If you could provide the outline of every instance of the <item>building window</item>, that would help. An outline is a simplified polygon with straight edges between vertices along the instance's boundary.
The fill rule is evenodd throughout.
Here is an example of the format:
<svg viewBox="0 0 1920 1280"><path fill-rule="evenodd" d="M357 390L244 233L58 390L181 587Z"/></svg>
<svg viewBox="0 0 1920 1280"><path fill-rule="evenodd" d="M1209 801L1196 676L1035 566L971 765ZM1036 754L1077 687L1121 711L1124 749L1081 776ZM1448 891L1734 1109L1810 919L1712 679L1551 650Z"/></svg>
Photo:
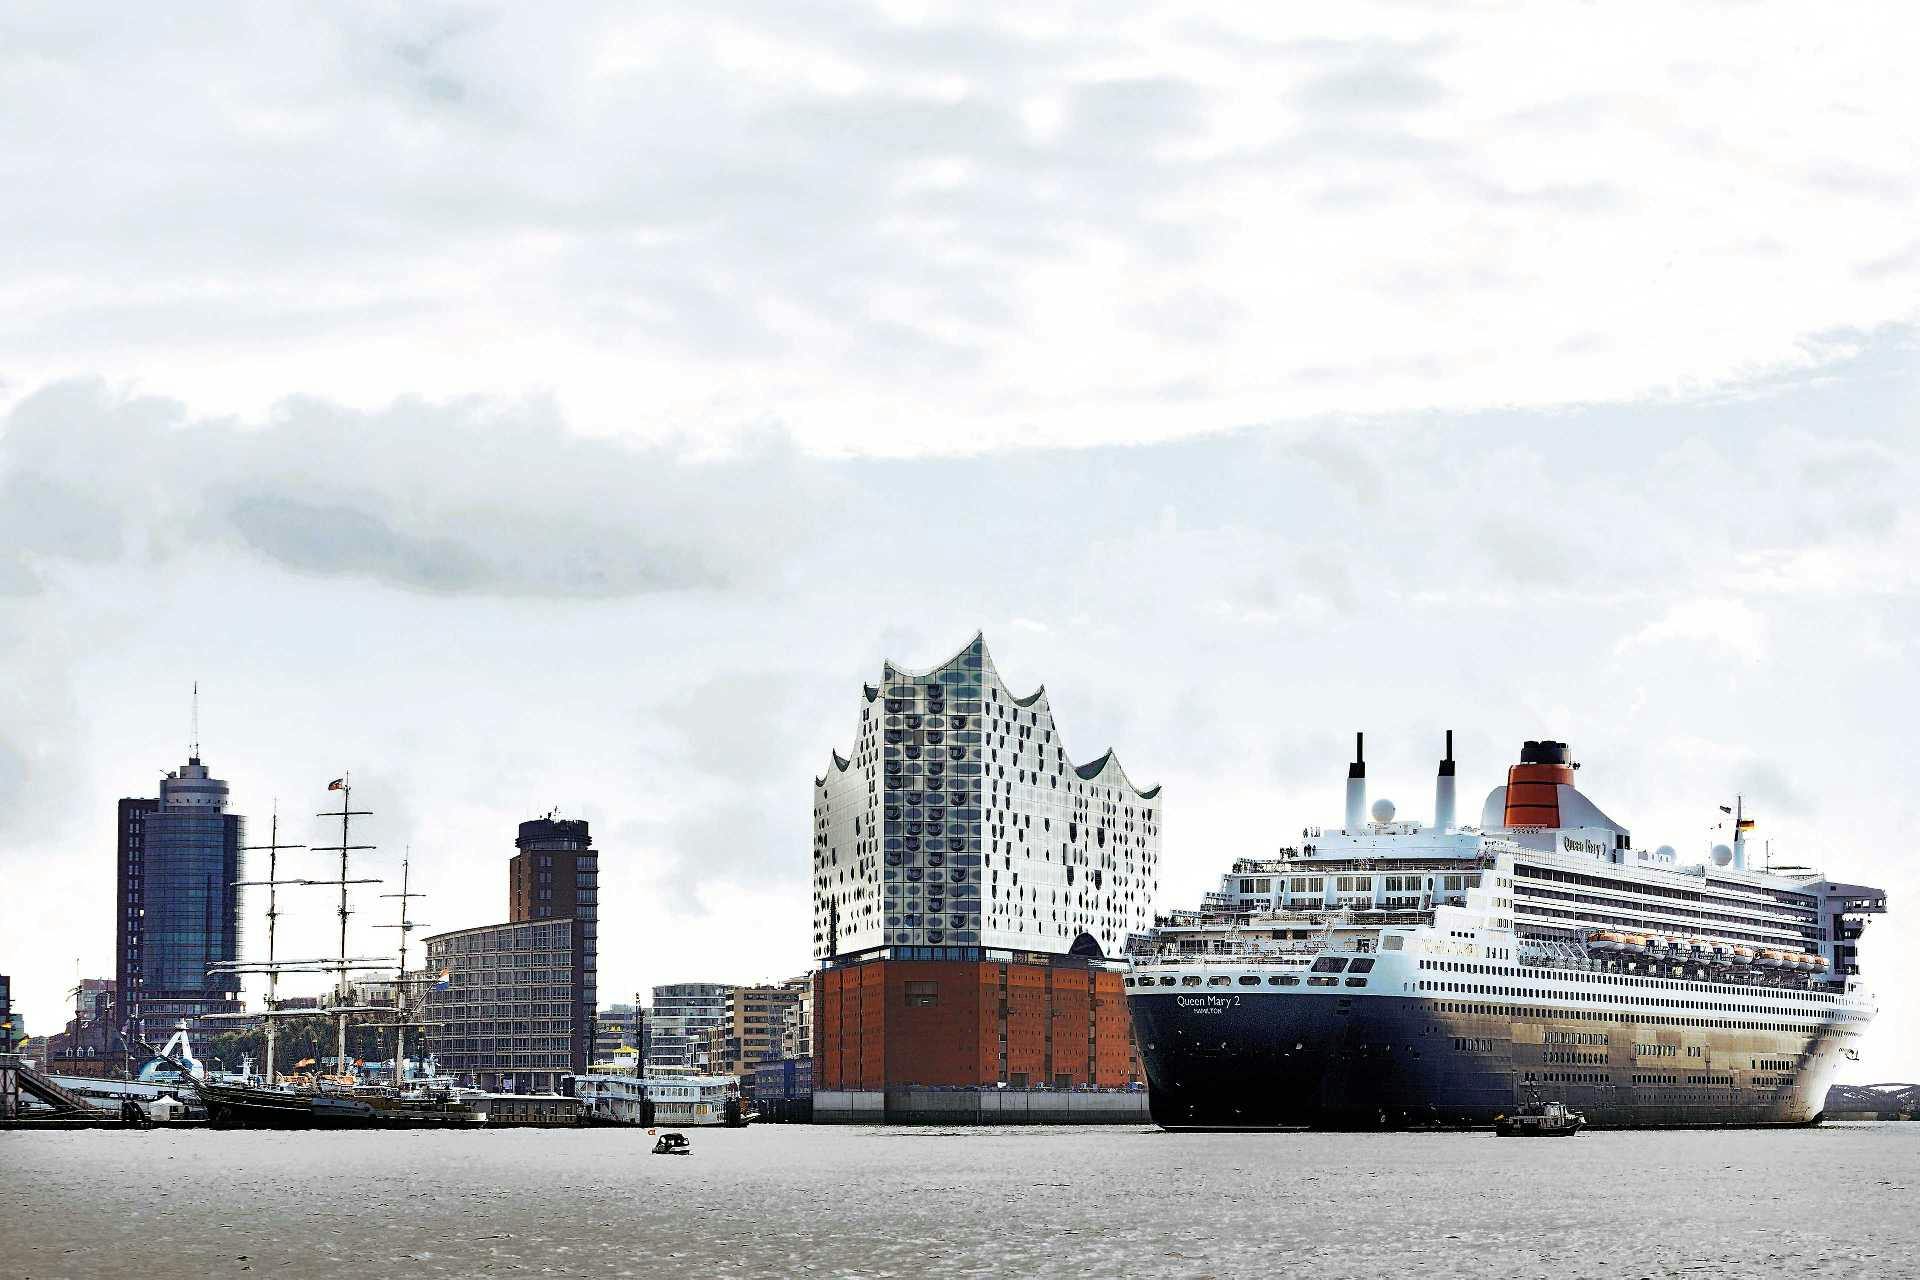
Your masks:
<svg viewBox="0 0 1920 1280"><path fill-rule="evenodd" d="M910 1007L931 1007L938 1003L938 983L933 981L910 981L905 984L905 1004Z"/></svg>

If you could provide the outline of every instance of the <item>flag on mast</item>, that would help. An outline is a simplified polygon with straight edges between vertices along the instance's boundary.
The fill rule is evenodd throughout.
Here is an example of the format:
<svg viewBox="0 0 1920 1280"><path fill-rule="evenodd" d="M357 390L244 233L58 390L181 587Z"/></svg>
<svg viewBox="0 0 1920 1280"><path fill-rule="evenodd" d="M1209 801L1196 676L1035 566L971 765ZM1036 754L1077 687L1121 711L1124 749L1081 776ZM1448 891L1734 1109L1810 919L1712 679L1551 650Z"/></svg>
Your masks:
<svg viewBox="0 0 1920 1280"><path fill-rule="evenodd" d="M344 790L345 786L345 779L344 778L337 778L328 784L327 790L331 791L336 790Z"/></svg>

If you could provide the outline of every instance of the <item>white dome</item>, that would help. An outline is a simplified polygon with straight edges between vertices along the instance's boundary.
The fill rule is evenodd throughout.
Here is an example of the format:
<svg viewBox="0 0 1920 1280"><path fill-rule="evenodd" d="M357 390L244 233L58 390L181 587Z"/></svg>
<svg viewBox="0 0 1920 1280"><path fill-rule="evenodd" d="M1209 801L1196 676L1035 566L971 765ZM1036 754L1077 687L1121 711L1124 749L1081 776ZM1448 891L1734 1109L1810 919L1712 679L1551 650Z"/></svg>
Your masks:
<svg viewBox="0 0 1920 1280"><path fill-rule="evenodd" d="M1373 802L1371 809L1371 814L1374 821L1382 823L1390 822L1393 818L1396 811L1394 803L1389 799L1383 797Z"/></svg>
<svg viewBox="0 0 1920 1280"><path fill-rule="evenodd" d="M1725 867L1731 864L1733 857L1732 849L1724 844L1716 844L1712 849L1712 859L1715 866Z"/></svg>

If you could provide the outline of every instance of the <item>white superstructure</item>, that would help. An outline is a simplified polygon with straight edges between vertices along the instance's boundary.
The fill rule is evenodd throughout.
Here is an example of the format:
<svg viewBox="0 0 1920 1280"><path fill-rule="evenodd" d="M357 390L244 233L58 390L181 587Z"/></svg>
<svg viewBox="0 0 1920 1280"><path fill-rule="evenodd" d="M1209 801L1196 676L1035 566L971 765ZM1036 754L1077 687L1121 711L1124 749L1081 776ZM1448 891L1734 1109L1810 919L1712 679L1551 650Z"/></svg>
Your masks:
<svg viewBox="0 0 1920 1280"><path fill-rule="evenodd" d="M1298 1096L1260 1100L1268 1124L1372 1117L1420 1118L1426 1109L1478 1119L1542 1092L1595 1112L1600 1123L1795 1123L1817 1115L1835 1071L1876 1009L1859 978L1856 946L1866 915L1885 911L1883 892L1801 871L1759 871L1744 865L1745 818L1735 810L1736 843L1703 866L1678 866L1671 848L1644 849L1572 785L1574 762L1563 743L1529 742L1473 828L1396 820L1390 803L1376 802L1371 820L1303 832L1299 843L1271 858L1240 859L1198 911L1175 912L1133 941L1134 971L1128 980L1137 1032L1163 1124L1239 1123L1201 1095L1231 1082L1229 1109L1247 1110L1245 1091L1284 1077ZM1348 815L1364 807L1364 768L1356 761L1348 779ZM1435 794L1440 813L1452 807L1451 744Z"/></svg>

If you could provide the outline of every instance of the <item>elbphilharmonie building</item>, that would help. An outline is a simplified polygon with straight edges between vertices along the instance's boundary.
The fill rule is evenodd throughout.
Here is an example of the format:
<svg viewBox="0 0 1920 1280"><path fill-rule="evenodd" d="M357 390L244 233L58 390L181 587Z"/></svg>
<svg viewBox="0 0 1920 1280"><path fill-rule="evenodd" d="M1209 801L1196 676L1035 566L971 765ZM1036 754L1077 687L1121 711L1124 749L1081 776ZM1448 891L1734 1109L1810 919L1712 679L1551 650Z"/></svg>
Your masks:
<svg viewBox="0 0 1920 1280"><path fill-rule="evenodd" d="M836 753L814 790L814 956L820 960L883 947L1003 949L1048 953L1117 954L1129 933L1150 928L1159 854L1160 789L1135 787L1111 749L1085 763L1073 763L1061 741L1044 687L1017 697L1003 684L980 635L948 660L921 673L885 663L879 683L864 686L858 731L850 756Z"/></svg>
<svg viewBox="0 0 1920 1280"><path fill-rule="evenodd" d="M1111 750L1076 764L1063 744L1043 687L1018 697L1002 681L980 635L945 661L921 672L885 663L878 682L863 687L858 728L849 754L835 753L813 792L813 950L820 967L815 990L815 1116L823 1120L924 1119L900 1099L921 1087L923 1101L955 1106L954 1091L981 1090L983 1110L1028 1089L1083 1100L1102 1090L1123 1090L1137 1078L1117 957L1129 934L1149 929L1158 883L1160 788L1135 786ZM1050 1109L1033 1114L1050 1120L1078 1118ZM1118 1107L1107 1118L1136 1119Z"/></svg>

